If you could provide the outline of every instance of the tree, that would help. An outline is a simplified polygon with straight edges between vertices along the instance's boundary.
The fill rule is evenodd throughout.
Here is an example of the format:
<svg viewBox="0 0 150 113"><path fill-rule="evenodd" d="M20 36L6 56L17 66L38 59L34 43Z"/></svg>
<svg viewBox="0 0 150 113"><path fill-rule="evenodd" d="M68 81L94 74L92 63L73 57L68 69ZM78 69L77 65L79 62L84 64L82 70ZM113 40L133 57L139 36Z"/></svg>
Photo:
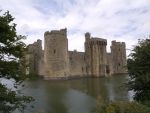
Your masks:
<svg viewBox="0 0 150 113"><path fill-rule="evenodd" d="M135 92L134 99L140 102L149 106L150 106L150 40L148 37L147 39L139 40L138 44L135 46L130 55L130 57L127 61L128 70L130 78L129 83L128 81L129 90L133 90Z"/></svg>
<svg viewBox="0 0 150 113"><path fill-rule="evenodd" d="M27 102L28 103L30 102L34 99L31 97L25 96L18 92L17 87L18 85L22 85L21 84L25 79L27 77L24 72L24 54L26 46L22 41L24 38L25 40L25 36L19 35L17 35L16 28L16 24L11 22L15 19L10 15L11 14L7 11L6 13L0 15L0 79L5 79L14 81L13 82L14 88L9 88L0 81L0 112L5 113L10 113L15 110L17 109L21 111L23 110Z"/></svg>

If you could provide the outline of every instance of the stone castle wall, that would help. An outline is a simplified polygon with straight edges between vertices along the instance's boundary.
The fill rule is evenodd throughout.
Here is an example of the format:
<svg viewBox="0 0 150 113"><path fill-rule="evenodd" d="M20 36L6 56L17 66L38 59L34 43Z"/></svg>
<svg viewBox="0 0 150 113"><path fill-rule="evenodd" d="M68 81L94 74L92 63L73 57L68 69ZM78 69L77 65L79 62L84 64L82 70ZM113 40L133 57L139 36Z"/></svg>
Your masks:
<svg viewBox="0 0 150 113"><path fill-rule="evenodd" d="M85 57L84 52L70 51L69 52L69 66L70 74L69 74L71 77L76 76L86 76L87 74L86 70Z"/></svg>
<svg viewBox="0 0 150 113"><path fill-rule="evenodd" d="M113 73L113 69L112 60L113 62L112 57L112 53L107 53L107 64L106 62L107 66L106 64L106 70L107 76L111 76Z"/></svg>
<svg viewBox="0 0 150 113"><path fill-rule="evenodd" d="M67 29L63 29L59 30L53 30L50 32L45 32L44 37L45 38L44 43L44 50L42 50L42 45L40 40L28 46L28 57L30 66L29 67L30 73L33 72L37 74L38 75L43 75L46 79L51 78L59 78L64 77L62 78L75 77L84 77L89 76L94 77L109 76L115 74L123 73L127 73L125 66L126 64L126 55L125 44L124 42L120 42L112 41L111 49L111 53L107 53L106 50L107 41L108 40L95 37L90 37L90 33L86 33L85 36L85 52L69 51L68 50L68 49Z"/></svg>

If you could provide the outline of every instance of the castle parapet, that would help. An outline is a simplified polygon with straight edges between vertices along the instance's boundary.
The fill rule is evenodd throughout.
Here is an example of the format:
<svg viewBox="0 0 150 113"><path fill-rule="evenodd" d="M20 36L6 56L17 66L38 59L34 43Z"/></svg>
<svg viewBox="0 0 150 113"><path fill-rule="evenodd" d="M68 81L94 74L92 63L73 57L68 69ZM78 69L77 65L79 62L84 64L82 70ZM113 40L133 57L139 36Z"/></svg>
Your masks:
<svg viewBox="0 0 150 113"><path fill-rule="evenodd" d="M107 45L107 40L105 39L94 37L92 37L89 43L92 44L105 45Z"/></svg>
<svg viewBox="0 0 150 113"><path fill-rule="evenodd" d="M125 42L116 42L116 40L113 40L112 43L112 45L120 45L125 46Z"/></svg>
<svg viewBox="0 0 150 113"><path fill-rule="evenodd" d="M65 28L66 29L54 30L50 31L46 31L44 34L44 36L51 35L61 35L66 36L67 34L67 29Z"/></svg>

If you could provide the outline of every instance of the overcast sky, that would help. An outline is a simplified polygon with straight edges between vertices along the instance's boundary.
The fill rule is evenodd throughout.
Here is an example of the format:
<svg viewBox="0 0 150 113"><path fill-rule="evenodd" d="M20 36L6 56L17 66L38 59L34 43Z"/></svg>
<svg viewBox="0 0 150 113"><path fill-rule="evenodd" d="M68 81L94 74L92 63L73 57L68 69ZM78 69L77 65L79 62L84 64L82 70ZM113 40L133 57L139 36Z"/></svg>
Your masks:
<svg viewBox="0 0 150 113"><path fill-rule="evenodd" d="M110 46L111 40L122 41L126 42L127 48L131 49L132 45L136 45L138 38L144 38L150 34L150 0L0 0L0 8L4 11L9 10L11 14L15 17L15 23L17 23L17 29L18 33L23 35L27 35L27 40L25 41L27 44L32 43L38 39L44 39L43 35L45 31L49 31L54 29L58 29L67 28L68 32L69 50L77 49L79 51L84 51L84 32L90 32L93 37L98 37L107 39L108 43L108 46Z"/></svg>

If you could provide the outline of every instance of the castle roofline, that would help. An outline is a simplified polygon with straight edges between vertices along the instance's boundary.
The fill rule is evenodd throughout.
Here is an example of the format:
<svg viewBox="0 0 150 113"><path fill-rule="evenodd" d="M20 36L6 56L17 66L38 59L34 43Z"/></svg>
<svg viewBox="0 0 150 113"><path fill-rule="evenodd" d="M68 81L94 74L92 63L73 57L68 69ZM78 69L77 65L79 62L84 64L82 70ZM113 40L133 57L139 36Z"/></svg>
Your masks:
<svg viewBox="0 0 150 113"><path fill-rule="evenodd" d="M107 40L102 38L94 37L93 38L92 36L91 41L97 41L106 42L107 44Z"/></svg>
<svg viewBox="0 0 150 113"><path fill-rule="evenodd" d="M115 44L120 44L121 46L121 44L125 45L125 42L118 42L115 40L114 40L110 43Z"/></svg>
<svg viewBox="0 0 150 113"><path fill-rule="evenodd" d="M68 51L69 55L81 55L81 56L85 54L85 52L73 51Z"/></svg>
<svg viewBox="0 0 150 113"><path fill-rule="evenodd" d="M44 36L49 35L57 35L55 34L62 35L66 35L67 33L67 29L65 27L64 29L56 30L46 31L44 34Z"/></svg>

